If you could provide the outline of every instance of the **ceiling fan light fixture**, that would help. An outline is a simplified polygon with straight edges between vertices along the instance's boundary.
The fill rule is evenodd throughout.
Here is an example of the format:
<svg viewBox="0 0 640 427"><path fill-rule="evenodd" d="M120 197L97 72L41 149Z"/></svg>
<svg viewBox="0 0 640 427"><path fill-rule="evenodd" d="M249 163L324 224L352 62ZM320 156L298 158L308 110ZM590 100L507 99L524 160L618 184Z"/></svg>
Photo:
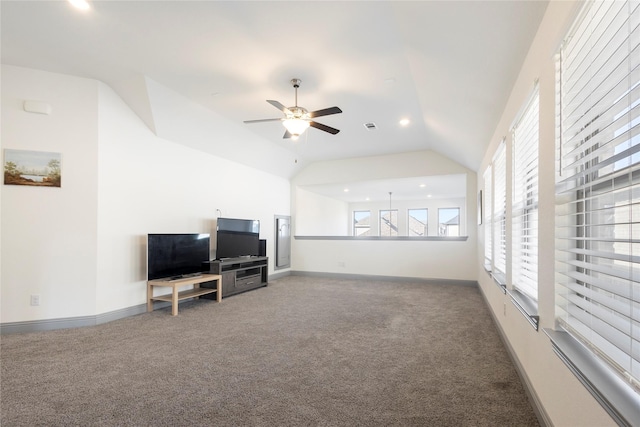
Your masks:
<svg viewBox="0 0 640 427"><path fill-rule="evenodd" d="M275 121L281 121L286 129L283 139L290 138L294 140L304 133L307 128L312 127L317 129L334 135L340 132L339 130L315 121L315 118L325 116L342 113L342 110L336 106L310 112L306 109L297 105L297 91L301 82L299 79L292 79L291 82L295 91L295 106L291 107L286 107L280 102L273 100L267 100L267 102L284 113L284 117L280 119L276 118L243 121L246 123L253 123Z"/></svg>
<svg viewBox="0 0 640 427"><path fill-rule="evenodd" d="M302 119L298 119L294 118L292 119L287 119L282 122L284 126L291 135L296 136L300 135L310 126L309 121Z"/></svg>

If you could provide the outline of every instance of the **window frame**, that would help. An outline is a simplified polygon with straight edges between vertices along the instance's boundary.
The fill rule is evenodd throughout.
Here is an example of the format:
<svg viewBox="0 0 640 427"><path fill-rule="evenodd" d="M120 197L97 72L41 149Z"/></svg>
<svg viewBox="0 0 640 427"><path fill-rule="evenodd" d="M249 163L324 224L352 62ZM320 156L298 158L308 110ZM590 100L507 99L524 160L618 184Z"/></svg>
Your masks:
<svg viewBox="0 0 640 427"><path fill-rule="evenodd" d="M429 214L429 208L407 208L407 236L412 237L424 237L428 236ZM411 230L410 223L412 218L419 222L419 220L411 215L411 211L424 211L426 220L424 224L424 234L420 235L412 235Z"/></svg>
<svg viewBox="0 0 640 427"><path fill-rule="evenodd" d="M493 241L492 231L493 231L492 191L493 175L492 177L493 169L492 164L489 164L485 170L483 175L484 185L484 195L483 199L484 207L483 216L484 226L484 267L487 272L492 273L493 247L492 248Z"/></svg>
<svg viewBox="0 0 640 427"><path fill-rule="evenodd" d="M355 210L353 211L352 212L352 233L354 237L360 236L364 235L361 233L357 233L358 228L359 229L365 229L365 227L369 233L371 230L371 210ZM356 220L356 214L359 213L364 213L364 212L368 213L368 215L370 219L369 224L366 226L358 226L358 220Z"/></svg>
<svg viewBox="0 0 640 427"><path fill-rule="evenodd" d="M398 219L398 213L399 213L398 209L380 209L378 217L378 235L382 237L382 236L389 237L399 236ZM390 216L389 227L389 234L383 234L382 232L383 222L383 218L384 212L389 212ZM395 212L395 223L394 225L393 218ZM392 230L395 230L395 234L392 234Z"/></svg>
<svg viewBox="0 0 640 427"><path fill-rule="evenodd" d="M506 281L507 269L506 256L507 248L506 244L507 240L506 230L507 200L507 170L506 139L502 139L493 157L493 182L492 203L493 207L492 216L492 275L495 281L503 290L506 294Z"/></svg>
<svg viewBox="0 0 640 427"><path fill-rule="evenodd" d="M512 185L511 190L512 203L511 208L511 274L510 291L521 303L523 309L531 315L537 315L538 287L538 224L539 202L539 125L540 121L539 106L539 88L536 80L533 91L525 102L512 127L511 150L512 172L511 181Z"/></svg>
<svg viewBox="0 0 640 427"><path fill-rule="evenodd" d="M458 237L461 235L460 231L461 223L460 218L461 212L461 208L459 207L439 207L438 210L438 236L443 237ZM458 221L457 223L458 231L456 235L442 234L441 231L441 226L442 222L441 221L440 212L444 210L457 210L458 214L457 215ZM455 215L454 218L456 217Z"/></svg>

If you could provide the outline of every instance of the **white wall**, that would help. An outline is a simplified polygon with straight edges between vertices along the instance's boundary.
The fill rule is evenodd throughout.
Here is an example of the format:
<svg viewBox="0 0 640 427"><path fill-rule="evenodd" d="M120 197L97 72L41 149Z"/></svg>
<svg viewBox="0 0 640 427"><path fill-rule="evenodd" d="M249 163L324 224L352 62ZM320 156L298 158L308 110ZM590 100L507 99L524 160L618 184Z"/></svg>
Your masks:
<svg viewBox="0 0 640 427"><path fill-rule="evenodd" d="M288 180L156 137L110 88L100 82L4 65L2 71L2 147L62 152L62 189L2 186L2 323L96 315L146 303L146 234L164 232L213 232L218 208L224 216L259 219L261 223L261 238L268 240L269 270L273 272L274 215L290 215L290 189ZM22 112L22 99L35 99L52 103L54 113L48 117ZM41 307L29 307L29 294L41 294Z"/></svg>
<svg viewBox="0 0 640 427"><path fill-rule="evenodd" d="M2 185L2 251L1 316L2 322L89 315L95 313L95 285L97 242L96 233L97 228L98 132L98 85L96 81L13 67L2 66L2 148L62 153L62 187L57 188ZM49 103L53 107L50 115L28 113L23 110L24 100L35 100ZM30 307L30 295L40 295L40 306Z"/></svg>
<svg viewBox="0 0 640 427"><path fill-rule="evenodd" d="M314 163L296 175L292 181L293 206L297 207L291 218L296 235L301 235L296 221L305 221L301 216L306 212L298 209L297 186L423 176L456 174L463 173L467 175L466 220L467 240L447 242L435 241L357 241L335 240L306 240L293 238L292 246L293 250L292 269L298 271L372 275L463 280L477 280L477 271L473 261L476 257L476 174L451 160L432 151L419 152L320 162Z"/></svg>
<svg viewBox="0 0 640 427"><path fill-rule="evenodd" d="M349 208L348 203L303 189L298 187L292 190L295 194L297 218L295 231L294 234L312 236L346 236L349 232Z"/></svg>
<svg viewBox="0 0 640 427"><path fill-rule="evenodd" d="M482 230L479 236L476 266L480 287L499 323L500 328L506 336L539 400L542 404L549 421L555 426L604 426L615 425L612 420L553 352L550 341L543 332L542 328L554 328L554 168L555 134L555 71L554 56L576 11L576 2L550 2L546 14L521 70L483 160L477 176L482 176L500 141L505 135L509 135L510 125L533 90L534 79L539 79L540 97L540 160L539 181L540 191L539 214L539 297L540 331L534 330L483 269L483 248L485 236ZM507 263L511 260L510 249L508 244ZM482 189L483 183L479 180L477 190ZM507 212L511 205L508 200Z"/></svg>
<svg viewBox="0 0 640 427"><path fill-rule="evenodd" d="M475 256L474 248L469 242L449 241L387 241L357 240L308 240L294 239L293 244L295 248L292 269L296 271L400 277L430 279L475 280L473 260Z"/></svg>
<svg viewBox="0 0 640 427"><path fill-rule="evenodd" d="M224 217L235 217L261 220L261 238L268 240L270 272L274 265L274 214L288 215L290 201L288 180L156 137L108 86L100 84L99 195L97 302L98 312L108 312L124 306L146 302L146 233L184 233L189 232L208 233L212 235L212 257L215 256L215 220L218 208Z"/></svg>

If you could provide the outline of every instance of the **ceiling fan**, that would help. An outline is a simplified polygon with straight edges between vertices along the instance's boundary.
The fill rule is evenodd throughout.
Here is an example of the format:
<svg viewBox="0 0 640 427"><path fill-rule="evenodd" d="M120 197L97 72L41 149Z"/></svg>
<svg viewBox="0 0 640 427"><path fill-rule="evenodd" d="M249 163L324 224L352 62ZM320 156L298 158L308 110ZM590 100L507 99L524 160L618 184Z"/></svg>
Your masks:
<svg viewBox="0 0 640 427"><path fill-rule="evenodd" d="M334 135L340 132L339 130L311 120L317 117L325 116L335 114L342 113L342 110L336 106L320 110L310 112L304 108L297 105L297 91L302 80L293 78L291 82L295 90L295 107L286 107L280 102L273 100L267 100L267 102L282 111L285 116L281 118L250 120L244 121L244 123L254 123L274 121L282 121L286 130L283 138L289 138L296 139L310 126L323 131L330 133Z"/></svg>

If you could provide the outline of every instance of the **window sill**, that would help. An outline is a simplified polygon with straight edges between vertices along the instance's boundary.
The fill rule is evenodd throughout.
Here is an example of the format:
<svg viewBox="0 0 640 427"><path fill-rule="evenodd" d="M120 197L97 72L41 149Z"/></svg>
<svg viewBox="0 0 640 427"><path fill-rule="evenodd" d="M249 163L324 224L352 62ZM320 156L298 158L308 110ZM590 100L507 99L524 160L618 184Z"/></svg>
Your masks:
<svg viewBox="0 0 640 427"><path fill-rule="evenodd" d="M511 300L515 307L521 312L536 331L540 330L539 329L539 323L538 306L537 301L533 300L528 296L522 293L515 289L513 289L507 292L511 298Z"/></svg>
<svg viewBox="0 0 640 427"><path fill-rule="evenodd" d="M305 236L296 235L293 237L297 240L341 240L360 241L364 240L369 241L467 241L469 236L389 236L311 236L303 235Z"/></svg>
<svg viewBox="0 0 640 427"><path fill-rule="evenodd" d="M500 287L501 291L505 294L507 293L506 284L506 279L503 273L499 272L495 271L497 272L492 272L490 273L492 278L493 278L494 283L499 287Z"/></svg>
<svg viewBox="0 0 640 427"><path fill-rule="evenodd" d="M553 350L578 379L616 422L622 426L632 426L635 421L640 420L640 394L618 376L597 357L582 344L565 331L556 331L544 328L543 330L550 339L552 344Z"/></svg>

